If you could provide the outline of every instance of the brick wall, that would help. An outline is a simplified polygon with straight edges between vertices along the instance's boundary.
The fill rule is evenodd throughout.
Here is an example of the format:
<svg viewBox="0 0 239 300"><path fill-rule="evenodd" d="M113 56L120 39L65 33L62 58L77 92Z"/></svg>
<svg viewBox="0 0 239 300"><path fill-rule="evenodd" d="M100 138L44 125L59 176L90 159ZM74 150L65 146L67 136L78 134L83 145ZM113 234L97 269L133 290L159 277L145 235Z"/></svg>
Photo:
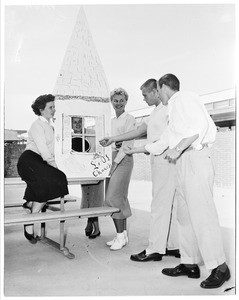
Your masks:
<svg viewBox="0 0 239 300"><path fill-rule="evenodd" d="M215 169L215 182L216 186L221 187L230 187L235 185L235 130L234 128L230 131L227 130L223 131L218 131L216 141L213 147L213 158Z"/></svg>
<svg viewBox="0 0 239 300"><path fill-rule="evenodd" d="M217 136L216 141L213 147L213 159L215 167L215 182L216 186L221 187L231 187L235 185L235 131L234 127L230 132L227 128L223 129L219 129L222 131L217 132ZM141 180L151 180L150 169L150 161L149 156L144 154L135 154L134 157L134 167L132 175L132 179ZM137 146L143 145L147 142L144 140L138 140L134 142L136 147Z"/></svg>

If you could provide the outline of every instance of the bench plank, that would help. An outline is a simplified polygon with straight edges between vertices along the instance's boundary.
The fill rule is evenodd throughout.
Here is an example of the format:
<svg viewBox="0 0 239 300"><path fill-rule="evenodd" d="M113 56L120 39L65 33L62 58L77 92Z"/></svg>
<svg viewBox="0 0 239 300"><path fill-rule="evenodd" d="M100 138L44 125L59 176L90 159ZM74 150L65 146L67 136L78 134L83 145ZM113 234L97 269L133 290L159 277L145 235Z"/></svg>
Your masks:
<svg viewBox="0 0 239 300"><path fill-rule="evenodd" d="M5 208L22 207L23 203L24 202L19 203L21 202L15 202L13 203L6 203L4 204L4 208ZM72 202L76 202L77 200L80 201L80 198L79 197L75 197L68 195L64 197L64 203ZM52 199L53 200L48 200L47 202L47 206L52 205L58 205L62 202L60 200Z"/></svg>
<svg viewBox="0 0 239 300"><path fill-rule="evenodd" d="M74 178L67 178L68 184L74 185L79 184L97 184L98 182L107 179L104 177L97 177L93 178L89 177L85 177L79 178L80 177L76 177ZM22 179L19 177L14 178L5 178L4 182L5 186L10 186L15 185L20 186L24 186L26 185L25 181L21 180Z"/></svg>
<svg viewBox="0 0 239 300"><path fill-rule="evenodd" d="M46 212L42 213L24 214L5 214L5 216L4 225L7 226L21 224L25 224L40 223L48 221L61 221L69 219L74 219L82 217L90 217L103 216L110 215L116 212L120 212L118 208L108 207L94 207L90 208L87 208L71 210L66 210L62 212L60 211Z"/></svg>

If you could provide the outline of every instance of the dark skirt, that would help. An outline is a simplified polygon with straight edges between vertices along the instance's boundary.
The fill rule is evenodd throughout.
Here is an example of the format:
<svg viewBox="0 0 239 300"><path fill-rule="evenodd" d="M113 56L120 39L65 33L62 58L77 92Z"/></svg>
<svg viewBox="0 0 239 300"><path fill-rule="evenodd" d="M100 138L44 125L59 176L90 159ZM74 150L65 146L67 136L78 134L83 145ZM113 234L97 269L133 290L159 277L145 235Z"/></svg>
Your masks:
<svg viewBox="0 0 239 300"><path fill-rule="evenodd" d="M66 176L62 171L47 164L47 162L43 160L41 156L30 150L25 150L20 157L18 161L17 168L21 179L25 181L27 185L24 196L23 198L27 201L43 202L67 195L69 193L68 191L67 180Z"/></svg>

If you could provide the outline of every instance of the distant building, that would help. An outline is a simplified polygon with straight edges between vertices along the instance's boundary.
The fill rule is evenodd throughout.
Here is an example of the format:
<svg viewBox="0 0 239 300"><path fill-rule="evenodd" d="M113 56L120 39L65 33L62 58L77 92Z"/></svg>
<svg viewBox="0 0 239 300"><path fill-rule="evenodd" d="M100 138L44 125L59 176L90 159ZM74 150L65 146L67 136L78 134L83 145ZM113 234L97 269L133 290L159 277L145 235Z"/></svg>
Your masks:
<svg viewBox="0 0 239 300"><path fill-rule="evenodd" d="M19 130L5 129L4 132L4 143L10 143L17 142L17 143L21 142L21 143L26 141L26 135L27 131L25 130Z"/></svg>

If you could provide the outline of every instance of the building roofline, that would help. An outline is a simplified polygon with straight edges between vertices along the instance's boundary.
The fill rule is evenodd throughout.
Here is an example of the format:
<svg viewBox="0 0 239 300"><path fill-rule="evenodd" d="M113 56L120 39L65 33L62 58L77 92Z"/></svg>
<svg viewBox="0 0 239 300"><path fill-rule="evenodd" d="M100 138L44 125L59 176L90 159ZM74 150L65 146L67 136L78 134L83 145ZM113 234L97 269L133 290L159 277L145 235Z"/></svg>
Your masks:
<svg viewBox="0 0 239 300"><path fill-rule="evenodd" d="M235 99L236 95L236 91L235 88L231 88L233 89L230 89L219 91L213 93L209 93L201 95L200 96L200 100L201 98L204 104L210 103L217 102L230 99ZM154 108L154 106L147 107L138 109L127 112L131 114L135 117L141 117L148 116Z"/></svg>

